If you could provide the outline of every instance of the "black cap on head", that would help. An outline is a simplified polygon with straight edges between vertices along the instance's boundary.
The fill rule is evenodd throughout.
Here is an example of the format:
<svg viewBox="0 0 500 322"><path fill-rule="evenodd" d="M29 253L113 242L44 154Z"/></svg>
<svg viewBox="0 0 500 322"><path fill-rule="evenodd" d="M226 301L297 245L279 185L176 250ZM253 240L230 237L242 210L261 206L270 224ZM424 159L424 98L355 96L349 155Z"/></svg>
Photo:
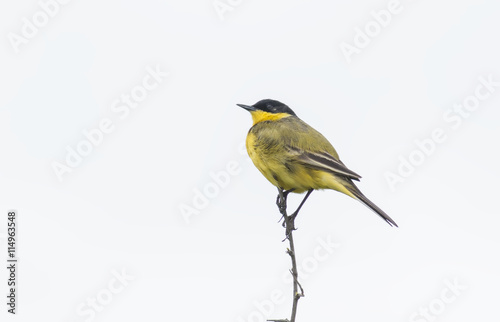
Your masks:
<svg viewBox="0 0 500 322"><path fill-rule="evenodd" d="M283 103L280 102L275 100L269 99L264 99L254 104L253 107L259 110L260 110L271 113L285 113L296 116L296 115L293 111L293 110Z"/></svg>

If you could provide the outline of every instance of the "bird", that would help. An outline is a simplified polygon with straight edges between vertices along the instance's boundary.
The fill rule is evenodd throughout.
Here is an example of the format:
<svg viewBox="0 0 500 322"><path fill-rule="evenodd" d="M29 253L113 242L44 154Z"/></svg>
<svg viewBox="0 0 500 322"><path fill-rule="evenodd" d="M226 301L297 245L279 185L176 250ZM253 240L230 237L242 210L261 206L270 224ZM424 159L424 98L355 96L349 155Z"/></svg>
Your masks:
<svg viewBox="0 0 500 322"><path fill-rule="evenodd" d="M329 189L341 192L359 201L377 214L391 226L399 227L386 213L367 198L357 187L353 181L359 181L361 176L346 167L330 142L319 132L305 122L301 120L291 108L283 103L272 99L263 99L252 105L236 104L238 106L250 112L253 123L246 136L246 149L255 166L271 184L285 191L284 197L290 192L300 194L307 191L306 196L292 216L296 216L302 206L313 190L320 190Z"/></svg>

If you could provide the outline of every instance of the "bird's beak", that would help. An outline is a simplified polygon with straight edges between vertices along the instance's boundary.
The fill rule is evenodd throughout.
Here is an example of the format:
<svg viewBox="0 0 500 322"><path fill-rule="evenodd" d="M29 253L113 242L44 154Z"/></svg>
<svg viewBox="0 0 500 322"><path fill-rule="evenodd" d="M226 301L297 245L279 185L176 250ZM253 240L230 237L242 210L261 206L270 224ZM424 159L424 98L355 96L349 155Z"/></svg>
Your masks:
<svg viewBox="0 0 500 322"><path fill-rule="evenodd" d="M245 109L248 111L256 111L257 109L255 107L242 104L236 104L236 105Z"/></svg>

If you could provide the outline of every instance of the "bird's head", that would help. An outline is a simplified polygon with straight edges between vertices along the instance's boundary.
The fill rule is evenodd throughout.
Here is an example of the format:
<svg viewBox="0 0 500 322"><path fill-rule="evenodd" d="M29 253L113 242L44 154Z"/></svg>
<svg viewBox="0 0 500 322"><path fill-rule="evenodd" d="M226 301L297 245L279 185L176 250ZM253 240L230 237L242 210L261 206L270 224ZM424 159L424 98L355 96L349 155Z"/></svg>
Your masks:
<svg viewBox="0 0 500 322"><path fill-rule="evenodd" d="M239 106L247 110L252 114L253 124L263 121L272 121L278 120L285 117L292 116L296 116L292 109L283 103L275 100L269 99L265 99L258 102L251 106L242 104L236 104Z"/></svg>

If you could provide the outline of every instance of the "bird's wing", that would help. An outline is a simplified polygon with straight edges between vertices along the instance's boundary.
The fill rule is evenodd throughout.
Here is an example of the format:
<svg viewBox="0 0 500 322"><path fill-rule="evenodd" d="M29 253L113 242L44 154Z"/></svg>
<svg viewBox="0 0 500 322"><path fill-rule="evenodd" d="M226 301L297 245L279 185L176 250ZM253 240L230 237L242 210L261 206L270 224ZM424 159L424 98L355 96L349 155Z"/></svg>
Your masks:
<svg viewBox="0 0 500 322"><path fill-rule="evenodd" d="M295 116L290 116L275 122L273 127L268 127L264 122L258 123L250 130L256 133L260 145L266 146L267 150L271 150L275 153L270 147L277 147L284 148L288 153L290 158L310 168L328 172L335 174L344 176L353 180L359 181L361 176L347 168L339 159L337 153L331 144L323 135Z"/></svg>
<svg viewBox="0 0 500 322"><path fill-rule="evenodd" d="M334 173L335 174L340 174L346 176L351 179L359 181L361 176L346 167L341 161L336 159L330 154L326 152L312 152L306 151L289 146L289 151L295 154L297 160L303 164L307 166L315 169Z"/></svg>

